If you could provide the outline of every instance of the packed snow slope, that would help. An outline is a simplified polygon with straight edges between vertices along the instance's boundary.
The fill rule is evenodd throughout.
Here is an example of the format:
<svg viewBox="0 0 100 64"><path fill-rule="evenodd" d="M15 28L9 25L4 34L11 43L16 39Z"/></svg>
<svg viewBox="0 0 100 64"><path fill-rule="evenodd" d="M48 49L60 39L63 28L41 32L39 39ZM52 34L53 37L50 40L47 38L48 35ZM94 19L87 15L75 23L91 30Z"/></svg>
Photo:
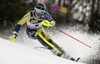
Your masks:
<svg viewBox="0 0 100 64"><path fill-rule="evenodd" d="M46 53L45 54L46 50L43 52L36 49L33 49L27 46L17 43L12 42L8 40L2 39L0 37L0 64L83 64L81 63L75 62L68 60L67 60L63 58L58 57L51 54Z"/></svg>
<svg viewBox="0 0 100 64"><path fill-rule="evenodd" d="M26 35L26 28L24 28L22 27L19 32L18 35L18 36L15 43L13 42L11 42L7 40L0 39L0 64L32 64L30 63L38 64L42 63L43 64L48 64L46 63L54 64L52 63L57 64L71 64L76 63L56 56L51 53L51 52L46 49L47 50L42 49L38 48L40 49L33 49L38 46L42 46L37 40L31 39ZM91 34L87 32L84 32L84 28L81 26L76 26L76 27L67 26L63 25L65 26L56 27L68 34L90 46L92 47L90 48L79 42L60 32L52 28L48 28L46 27L45 29L48 34L49 32L49 34L55 43L56 43L66 51L66 53L71 54L69 55L75 58L75 59L79 57L81 57L81 60L80 58L79 62L89 64L100 64L100 34ZM8 36L12 34L12 32L11 34L12 30L4 30L4 32L0 32L1 35L4 34L4 36ZM11 32L7 32L10 31L11 31ZM85 31L87 31L86 29Z"/></svg>

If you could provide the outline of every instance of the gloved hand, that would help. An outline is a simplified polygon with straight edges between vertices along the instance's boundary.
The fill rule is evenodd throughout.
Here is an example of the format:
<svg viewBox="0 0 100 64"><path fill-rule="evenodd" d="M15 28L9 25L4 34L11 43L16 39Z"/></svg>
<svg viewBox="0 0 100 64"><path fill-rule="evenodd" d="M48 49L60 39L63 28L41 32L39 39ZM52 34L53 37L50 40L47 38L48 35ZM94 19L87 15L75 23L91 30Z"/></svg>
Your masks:
<svg viewBox="0 0 100 64"><path fill-rule="evenodd" d="M12 42L15 42L16 40L16 38L18 34L15 30L13 33L14 34L9 37Z"/></svg>
<svg viewBox="0 0 100 64"><path fill-rule="evenodd" d="M49 27L53 27L55 25L55 21L51 21L50 24L51 26Z"/></svg>
<svg viewBox="0 0 100 64"><path fill-rule="evenodd" d="M55 23L54 21L49 22L48 20L43 20L42 23L42 25L46 26L50 27L48 26L52 27L56 24Z"/></svg>

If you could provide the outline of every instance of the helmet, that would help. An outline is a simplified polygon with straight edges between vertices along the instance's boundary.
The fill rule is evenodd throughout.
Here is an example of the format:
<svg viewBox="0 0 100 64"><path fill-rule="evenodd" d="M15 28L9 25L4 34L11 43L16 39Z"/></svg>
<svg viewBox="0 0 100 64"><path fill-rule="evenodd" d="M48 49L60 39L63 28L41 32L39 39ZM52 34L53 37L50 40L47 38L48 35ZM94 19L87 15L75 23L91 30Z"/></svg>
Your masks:
<svg viewBox="0 0 100 64"><path fill-rule="evenodd" d="M35 6L35 10L36 8L42 10L46 10L46 7L44 3L42 2L37 3Z"/></svg>

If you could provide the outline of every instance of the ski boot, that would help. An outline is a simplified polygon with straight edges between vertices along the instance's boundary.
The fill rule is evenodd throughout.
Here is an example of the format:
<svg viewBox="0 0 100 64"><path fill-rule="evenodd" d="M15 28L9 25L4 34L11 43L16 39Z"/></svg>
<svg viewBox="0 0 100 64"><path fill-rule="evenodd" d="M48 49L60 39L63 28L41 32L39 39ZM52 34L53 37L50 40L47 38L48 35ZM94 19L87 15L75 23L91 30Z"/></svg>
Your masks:
<svg viewBox="0 0 100 64"><path fill-rule="evenodd" d="M57 56L67 59L73 61L78 62L80 58L80 57L75 60L75 59L68 54L66 54L65 50L64 52L60 54L58 50L55 48L54 48L50 51Z"/></svg>
<svg viewBox="0 0 100 64"><path fill-rule="evenodd" d="M54 47L51 51L54 55L67 59L69 59L70 55L65 53L65 51L61 52L63 53L59 53L59 51L55 48Z"/></svg>

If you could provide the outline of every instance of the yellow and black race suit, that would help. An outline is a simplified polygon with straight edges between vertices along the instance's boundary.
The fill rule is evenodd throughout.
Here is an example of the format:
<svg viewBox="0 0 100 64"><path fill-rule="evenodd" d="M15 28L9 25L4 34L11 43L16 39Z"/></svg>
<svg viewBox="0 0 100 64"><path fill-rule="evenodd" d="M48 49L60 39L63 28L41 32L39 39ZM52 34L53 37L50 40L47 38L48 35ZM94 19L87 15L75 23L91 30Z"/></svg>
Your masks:
<svg viewBox="0 0 100 64"><path fill-rule="evenodd" d="M59 52L61 54L65 52L55 43L54 43L49 35L44 29L42 25L42 21L44 20L48 20L49 22L53 21L55 23L51 16L46 12L42 15L39 17L36 16L35 11L32 11L28 13L16 24L15 29L14 31L18 32L22 24L23 26L26 22L27 26L26 32L29 37L34 39L38 39L39 42L46 47L46 48L52 50L50 49L56 48Z"/></svg>

